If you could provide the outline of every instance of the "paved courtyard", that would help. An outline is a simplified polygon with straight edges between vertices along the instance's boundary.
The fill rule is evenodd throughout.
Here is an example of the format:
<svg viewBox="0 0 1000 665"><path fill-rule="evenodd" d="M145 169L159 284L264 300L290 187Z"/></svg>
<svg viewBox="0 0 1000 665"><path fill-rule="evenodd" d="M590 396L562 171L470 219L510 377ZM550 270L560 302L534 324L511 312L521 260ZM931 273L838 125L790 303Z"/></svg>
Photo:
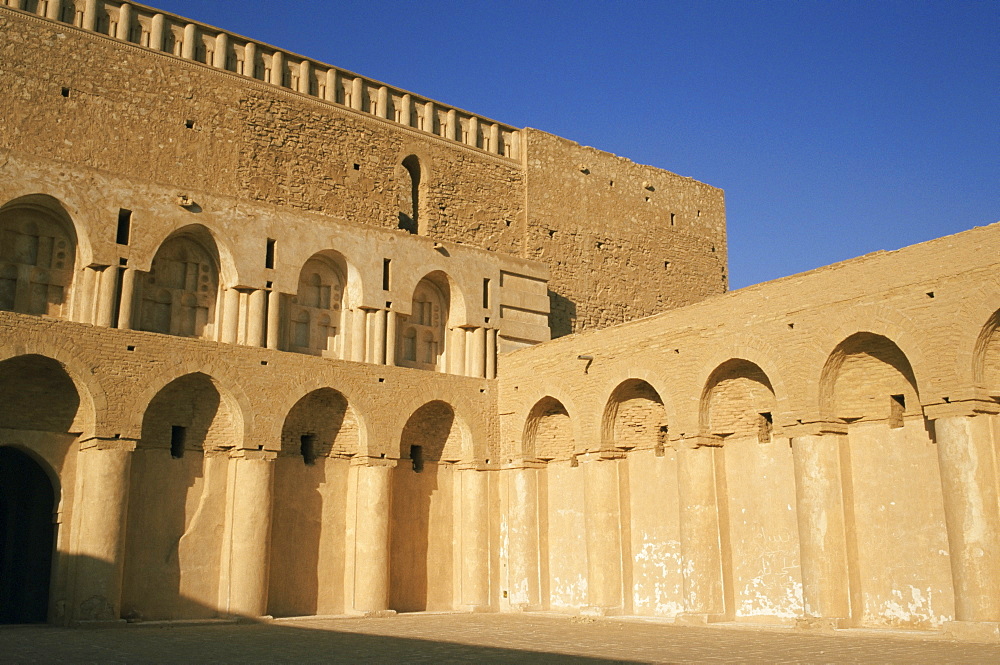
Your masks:
<svg viewBox="0 0 1000 665"><path fill-rule="evenodd" d="M1000 646L957 642L915 634L877 634L861 631L842 631L838 636L770 629L681 627L648 622L539 615L453 614L411 614L379 619L338 618L285 621L262 624L135 625L116 629L69 629L44 626L0 626L0 661L11 663L447 663L811 663L1000 663Z"/></svg>

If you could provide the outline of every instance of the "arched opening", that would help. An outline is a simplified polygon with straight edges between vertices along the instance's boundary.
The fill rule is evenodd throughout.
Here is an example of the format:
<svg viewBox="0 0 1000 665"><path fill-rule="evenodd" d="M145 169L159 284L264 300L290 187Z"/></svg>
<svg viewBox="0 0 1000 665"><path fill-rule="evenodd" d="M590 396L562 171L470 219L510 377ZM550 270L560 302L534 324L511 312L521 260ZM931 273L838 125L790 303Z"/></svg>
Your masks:
<svg viewBox="0 0 1000 665"><path fill-rule="evenodd" d="M341 393L330 388L322 388L304 395L291 409L285 419L281 436L281 449L275 464L268 611L271 616L293 616L337 614L344 611L344 537L349 460L360 448L360 424L354 411Z"/></svg>
<svg viewBox="0 0 1000 665"><path fill-rule="evenodd" d="M344 358L343 332L344 301L346 286L346 266L340 257L317 254L308 260L300 271L297 294L290 299L288 314L288 349L295 352L338 358Z"/></svg>
<svg viewBox="0 0 1000 665"><path fill-rule="evenodd" d="M400 316L397 337L397 364L406 367L443 371L446 333L449 314L450 296L450 289L446 278L438 274L433 274L422 279L416 286L413 296L410 316Z"/></svg>
<svg viewBox="0 0 1000 665"><path fill-rule="evenodd" d="M164 386L149 403L143 418L141 439L132 459L122 600L123 618L134 620L208 618L217 615L229 466L228 451L238 445L238 412L219 391L211 378L197 372L178 378Z"/></svg>
<svg viewBox="0 0 1000 665"><path fill-rule="evenodd" d="M708 378L702 396L701 423L709 434L722 438L724 447L715 451L717 496L723 567L723 588L726 613L737 620L786 619L801 615L802 607L797 516L792 508L796 505L794 463L788 440L774 437L773 425L777 402L770 378L758 365L745 359L733 358L719 365Z"/></svg>
<svg viewBox="0 0 1000 665"><path fill-rule="evenodd" d="M561 402L551 397L543 397L532 409L527 419L525 431L525 455L546 461L566 461L574 457L575 450L569 414Z"/></svg>
<svg viewBox="0 0 1000 665"><path fill-rule="evenodd" d="M604 414L603 435L606 447L624 450L644 450L653 449L662 454L668 431L662 400L656 390L647 382L636 379L631 379L622 383L615 389L610 397Z"/></svg>
<svg viewBox="0 0 1000 665"><path fill-rule="evenodd" d="M432 401L419 408L411 415L402 431L400 463L394 471L391 516L390 608L399 611L450 610L454 602L452 583L454 521L453 517L454 485L453 465L443 463L461 460L467 441L467 433L450 405L440 401Z"/></svg>
<svg viewBox="0 0 1000 665"><path fill-rule="evenodd" d="M0 309L29 314L68 318L68 300L72 284L76 259L76 235L71 223L58 217L50 210L42 206L16 202L0 210Z"/></svg>
<svg viewBox="0 0 1000 665"><path fill-rule="evenodd" d="M826 418L846 424L847 439L842 444L840 473L844 480L847 515L853 516L849 559L851 618L863 625L930 627L954 612L951 569L937 447L930 437L923 417L915 375L907 356L896 343L883 335L859 331L840 342L828 356L820 378L820 408ZM920 593L907 598L902 612L888 612L884 609L899 602L899 589L921 589ZM885 552L906 552L892 558L891 575L886 574Z"/></svg>
<svg viewBox="0 0 1000 665"><path fill-rule="evenodd" d="M53 359L37 355L23 355L0 362L0 405L0 429L25 430L65 433L73 430L80 406L80 398L75 385L60 363Z"/></svg>
<svg viewBox="0 0 1000 665"><path fill-rule="evenodd" d="M399 201L398 228L416 235L419 231L421 169L419 159L414 155L409 155L401 163L402 168L398 170L399 178L398 193Z"/></svg>
<svg viewBox="0 0 1000 665"><path fill-rule="evenodd" d="M37 462L23 452L3 445L0 449L0 624L46 622L48 611L50 578L55 537L53 515L56 499L55 492L47 474Z"/></svg>
<svg viewBox="0 0 1000 665"><path fill-rule="evenodd" d="M194 228L174 234L161 245L153 259L150 271L141 277L141 298L138 329L179 336L210 338L214 335L219 282L219 264L218 251L212 238L204 229Z"/></svg>

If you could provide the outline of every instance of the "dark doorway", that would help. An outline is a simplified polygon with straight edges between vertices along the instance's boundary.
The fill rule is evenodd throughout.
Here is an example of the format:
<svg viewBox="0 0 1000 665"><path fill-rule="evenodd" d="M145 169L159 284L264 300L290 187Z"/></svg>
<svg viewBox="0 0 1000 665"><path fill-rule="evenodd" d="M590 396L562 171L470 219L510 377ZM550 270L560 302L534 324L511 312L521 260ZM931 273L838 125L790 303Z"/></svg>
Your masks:
<svg viewBox="0 0 1000 665"><path fill-rule="evenodd" d="M0 447L0 623L26 623L45 622L47 618L50 576L54 541L53 513L55 497L52 485L44 470L26 454L9 447Z"/></svg>

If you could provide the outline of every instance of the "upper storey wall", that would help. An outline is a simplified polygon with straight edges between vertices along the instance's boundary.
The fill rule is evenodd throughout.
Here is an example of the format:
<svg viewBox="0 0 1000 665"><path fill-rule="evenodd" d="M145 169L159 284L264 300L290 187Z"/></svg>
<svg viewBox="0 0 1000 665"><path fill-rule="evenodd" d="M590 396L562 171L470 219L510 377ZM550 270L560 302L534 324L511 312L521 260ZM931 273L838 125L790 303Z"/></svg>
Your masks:
<svg viewBox="0 0 1000 665"><path fill-rule="evenodd" d="M396 230L413 197L412 178L403 161L414 155L419 163L419 234L548 263L553 275L549 293L552 335L606 326L689 303L725 290L724 203L720 190L538 131L515 128L229 33L139 5L101 0L9 0L0 6L0 57L5 65L0 72L0 149L97 169L141 183L165 185L196 196L207 194L316 213L338 221ZM506 313L512 320L523 313L511 302Z"/></svg>
<svg viewBox="0 0 1000 665"><path fill-rule="evenodd" d="M605 327L693 303L727 290L727 257L724 195L720 189L654 167L637 164L620 157L533 129L525 129L528 216L524 256L548 263L552 270L551 320L554 337L572 332Z"/></svg>

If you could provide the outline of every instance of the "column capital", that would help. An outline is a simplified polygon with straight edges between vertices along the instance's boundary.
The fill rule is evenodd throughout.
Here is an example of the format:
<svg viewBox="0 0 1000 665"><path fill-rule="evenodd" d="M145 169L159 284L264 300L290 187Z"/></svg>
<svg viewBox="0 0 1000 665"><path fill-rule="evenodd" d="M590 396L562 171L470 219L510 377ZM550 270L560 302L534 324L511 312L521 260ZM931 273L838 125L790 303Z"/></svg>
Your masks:
<svg viewBox="0 0 1000 665"><path fill-rule="evenodd" d="M843 422L833 421L817 421L813 422L798 422L794 424L782 426L782 430L786 436L793 438L808 436L833 435L846 435L847 431L847 424Z"/></svg>
<svg viewBox="0 0 1000 665"><path fill-rule="evenodd" d="M951 417L973 417L978 415L987 414L993 415L1000 414L1000 403L993 400L981 399L969 399L960 401L927 405L923 406L924 415L927 419L934 420Z"/></svg>
<svg viewBox="0 0 1000 665"><path fill-rule="evenodd" d="M351 466L362 467L385 468L395 468L398 464L399 460L388 458L376 457L361 455L356 455L351 458L350 463Z"/></svg>
<svg viewBox="0 0 1000 665"><path fill-rule="evenodd" d="M677 440L679 448L695 449L705 447L722 447L724 444L724 438L716 435L708 434L696 434L683 437Z"/></svg>
<svg viewBox="0 0 1000 665"><path fill-rule="evenodd" d="M250 461L259 461L274 462L277 456L277 451L265 450L242 449L238 448L232 450L229 455L231 459L244 459Z"/></svg>
<svg viewBox="0 0 1000 665"><path fill-rule="evenodd" d="M134 439L128 439L104 437L91 437L80 442L80 451L95 450L103 450L125 452L134 452L138 441Z"/></svg>
<svg viewBox="0 0 1000 665"><path fill-rule="evenodd" d="M516 457L501 465L502 470L531 469L536 469L545 468L548 462L535 458L529 457Z"/></svg>

